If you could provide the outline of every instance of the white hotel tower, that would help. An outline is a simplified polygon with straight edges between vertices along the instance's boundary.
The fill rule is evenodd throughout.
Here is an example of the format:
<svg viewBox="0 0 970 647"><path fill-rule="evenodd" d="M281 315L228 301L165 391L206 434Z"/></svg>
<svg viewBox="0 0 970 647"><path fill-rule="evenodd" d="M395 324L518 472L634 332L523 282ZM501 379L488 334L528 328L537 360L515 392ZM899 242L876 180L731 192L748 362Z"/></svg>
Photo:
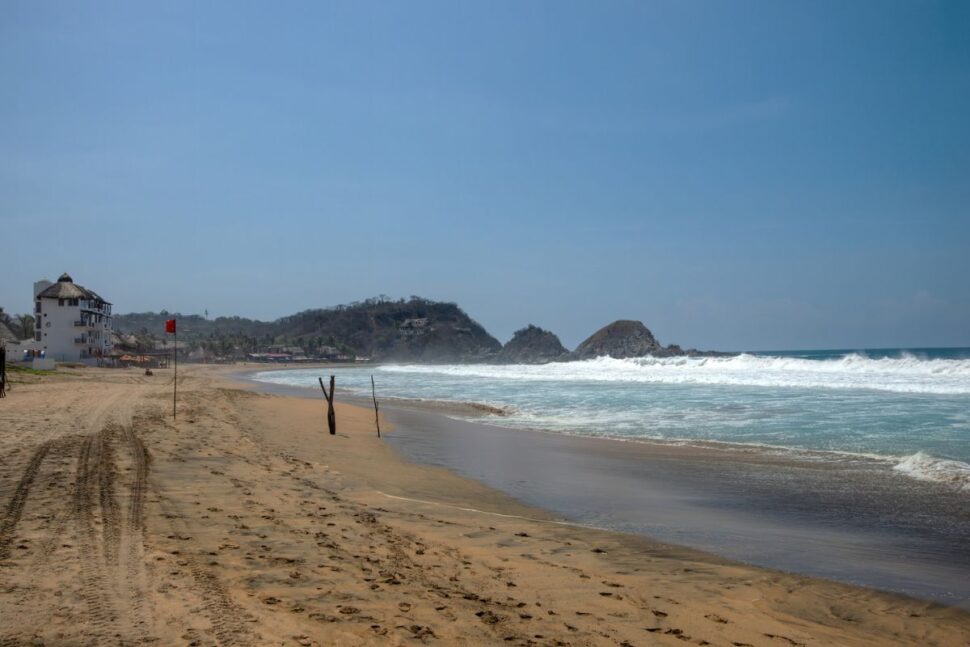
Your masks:
<svg viewBox="0 0 970 647"><path fill-rule="evenodd" d="M112 350L111 335L111 304L94 292L74 283L67 273L61 275L56 283L45 280L34 283L35 310L35 348L46 351L46 357L60 362L82 362L88 364L95 364Z"/></svg>

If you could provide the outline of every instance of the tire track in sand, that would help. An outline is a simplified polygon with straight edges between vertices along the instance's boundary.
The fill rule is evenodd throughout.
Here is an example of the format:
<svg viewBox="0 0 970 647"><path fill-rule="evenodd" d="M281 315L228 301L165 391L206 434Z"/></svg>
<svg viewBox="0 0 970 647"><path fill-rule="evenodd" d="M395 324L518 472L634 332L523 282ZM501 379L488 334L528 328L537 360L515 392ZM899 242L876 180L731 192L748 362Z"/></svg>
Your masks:
<svg viewBox="0 0 970 647"><path fill-rule="evenodd" d="M14 494L6 508L3 519L0 523L0 561L8 560L10 546L12 542L16 528L20 520L32 486L41 466L51 447L53 441L47 441L39 446L32 455L15 489Z"/></svg>
<svg viewBox="0 0 970 647"><path fill-rule="evenodd" d="M123 428L123 435L128 447L134 470L134 476L130 488L129 504L127 510L127 530L132 533L143 533L144 527L144 500L147 487L148 467L149 461L147 449L142 441L134 432L131 426Z"/></svg>
<svg viewBox="0 0 970 647"><path fill-rule="evenodd" d="M95 436L89 436L82 441L77 463L74 498L74 516L77 528L77 538L80 573L81 594L88 608L88 616L94 629L102 633L112 629L116 619L112 606L106 595L106 577L101 561L102 552L94 520L96 503L92 492L98 480L98 466L101 460L100 453L101 444Z"/></svg>
<svg viewBox="0 0 970 647"><path fill-rule="evenodd" d="M143 443L135 434L132 428L109 420L100 432L83 440L78 458L73 512L78 531L78 552L81 574L81 593L86 602L95 632L114 636L135 634L139 638L148 638L151 632L145 609L147 583L144 562L144 504L148 473L148 453ZM116 448L118 440L125 443L132 465L132 479L129 485L119 478ZM128 501L123 513L118 497L119 484L128 485ZM96 518L100 520L100 533L97 528Z"/></svg>
<svg viewBox="0 0 970 647"><path fill-rule="evenodd" d="M53 521L47 535L41 543L35 561L35 566L44 566L58 548L62 546L65 540L64 533L69 523L73 522L73 500L69 499L65 501L57 501L64 506L53 512L52 517ZM49 461L56 462L66 459L72 459L76 460L77 454L84 437L72 435L60 438L53 443L48 457ZM54 476L59 484L64 475L59 471L55 471Z"/></svg>
<svg viewBox="0 0 970 647"><path fill-rule="evenodd" d="M126 426L122 431L133 466L133 478L130 487L126 518L122 539L125 549L122 553L124 568L119 570L119 575L124 578L121 584L131 608L135 623L143 632L147 633L151 625L146 614L145 605L147 599L144 554L145 525L144 520L144 501L147 488L148 468L149 462L147 449L139 437L135 434L132 426Z"/></svg>
<svg viewBox="0 0 970 647"><path fill-rule="evenodd" d="M203 612L209 621L217 642L221 646L240 646L253 645L255 637L246 620L244 611L234 602L223 584L217 576L203 565L199 557L182 551L181 555L191 575L197 593L202 600ZM189 529L171 502L155 484L152 489L174 535L187 538Z"/></svg>
<svg viewBox="0 0 970 647"><path fill-rule="evenodd" d="M109 567L117 565L119 561L119 550L121 539L121 513L116 494L117 472L114 447L112 443L120 426L112 422L106 425L96 437L97 449L97 459L95 468L98 476L98 500L101 519L102 547L105 565Z"/></svg>

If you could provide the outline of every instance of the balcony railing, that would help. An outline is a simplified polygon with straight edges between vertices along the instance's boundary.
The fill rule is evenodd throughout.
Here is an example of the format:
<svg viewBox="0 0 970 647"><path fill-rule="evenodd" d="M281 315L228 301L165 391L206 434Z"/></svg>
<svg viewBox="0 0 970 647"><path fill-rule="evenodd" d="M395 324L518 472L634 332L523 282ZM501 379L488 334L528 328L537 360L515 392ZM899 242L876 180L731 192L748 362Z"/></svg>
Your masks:
<svg viewBox="0 0 970 647"><path fill-rule="evenodd" d="M78 321L74 321L74 327L87 327L91 325L93 325L89 322L81 320L76 320Z"/></svg>
<svg viewBox="0 0 970 647"><path fill-rule="evenodd" d="M87 338L83 337L78 337L74 338L74 343L79 344L86 344L87 342Z"/></svg>

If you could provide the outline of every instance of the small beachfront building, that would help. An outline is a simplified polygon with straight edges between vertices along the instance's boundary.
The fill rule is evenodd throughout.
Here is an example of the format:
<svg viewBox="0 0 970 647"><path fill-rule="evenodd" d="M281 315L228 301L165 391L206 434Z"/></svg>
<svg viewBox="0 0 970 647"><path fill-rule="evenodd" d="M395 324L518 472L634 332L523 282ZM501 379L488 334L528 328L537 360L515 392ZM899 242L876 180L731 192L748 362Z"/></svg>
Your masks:
<svg viewBox="0 0 970 647"><path fill-rule="evenodd" d="M34 300L35 332L33 348L44 351L47 358L62 362L78 362L95 365L101 362L112 350L111 304L93 291L75 283L67 273L61 275L55 283L45 280L34 283Z"/></svg>

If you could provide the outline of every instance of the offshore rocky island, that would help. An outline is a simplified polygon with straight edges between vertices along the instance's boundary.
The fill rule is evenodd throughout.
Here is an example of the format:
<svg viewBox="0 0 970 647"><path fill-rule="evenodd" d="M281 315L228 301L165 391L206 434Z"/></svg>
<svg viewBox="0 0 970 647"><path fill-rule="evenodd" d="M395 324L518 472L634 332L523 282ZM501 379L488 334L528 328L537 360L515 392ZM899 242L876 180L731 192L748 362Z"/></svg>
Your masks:
<svg viewBox="0 0 970 647"><path fill-rule="evenodd" d="M664 346L659 343L649 329L641 321L627 320L618 320L603 327L588 337L571 352L565 349L555 334L531 324L515 333L510 341L506 343L493 360L500 363L521 364L538 364L561 361L572 361L607 356L618 359L651 356L657 357L727 355L719 352L691 349L685 350L675 344Z"/></svg>
<svg viewBox="0 0 970 647"><path fill-rule="evenodd" d="M294 348L309 358L343 357L388 361L436 363L475 363L540 364L609 356L614 358L724 355L716 352L682 348L676 344L663 346L641 321L618 320L596 331L570 352L554 333L531 324L518 330L504 346L455 303L438 302L418 297L394 300L382 297L330 308L308 310L269 322L233 317L206 318L199 315L182 315L164 311L115 315L114 322L118 347L150 348L161 342L159 333L165 320L174 317L180 319L180 334L187 347L179 353L211 354L231 359L273 348Z"/></svg>

